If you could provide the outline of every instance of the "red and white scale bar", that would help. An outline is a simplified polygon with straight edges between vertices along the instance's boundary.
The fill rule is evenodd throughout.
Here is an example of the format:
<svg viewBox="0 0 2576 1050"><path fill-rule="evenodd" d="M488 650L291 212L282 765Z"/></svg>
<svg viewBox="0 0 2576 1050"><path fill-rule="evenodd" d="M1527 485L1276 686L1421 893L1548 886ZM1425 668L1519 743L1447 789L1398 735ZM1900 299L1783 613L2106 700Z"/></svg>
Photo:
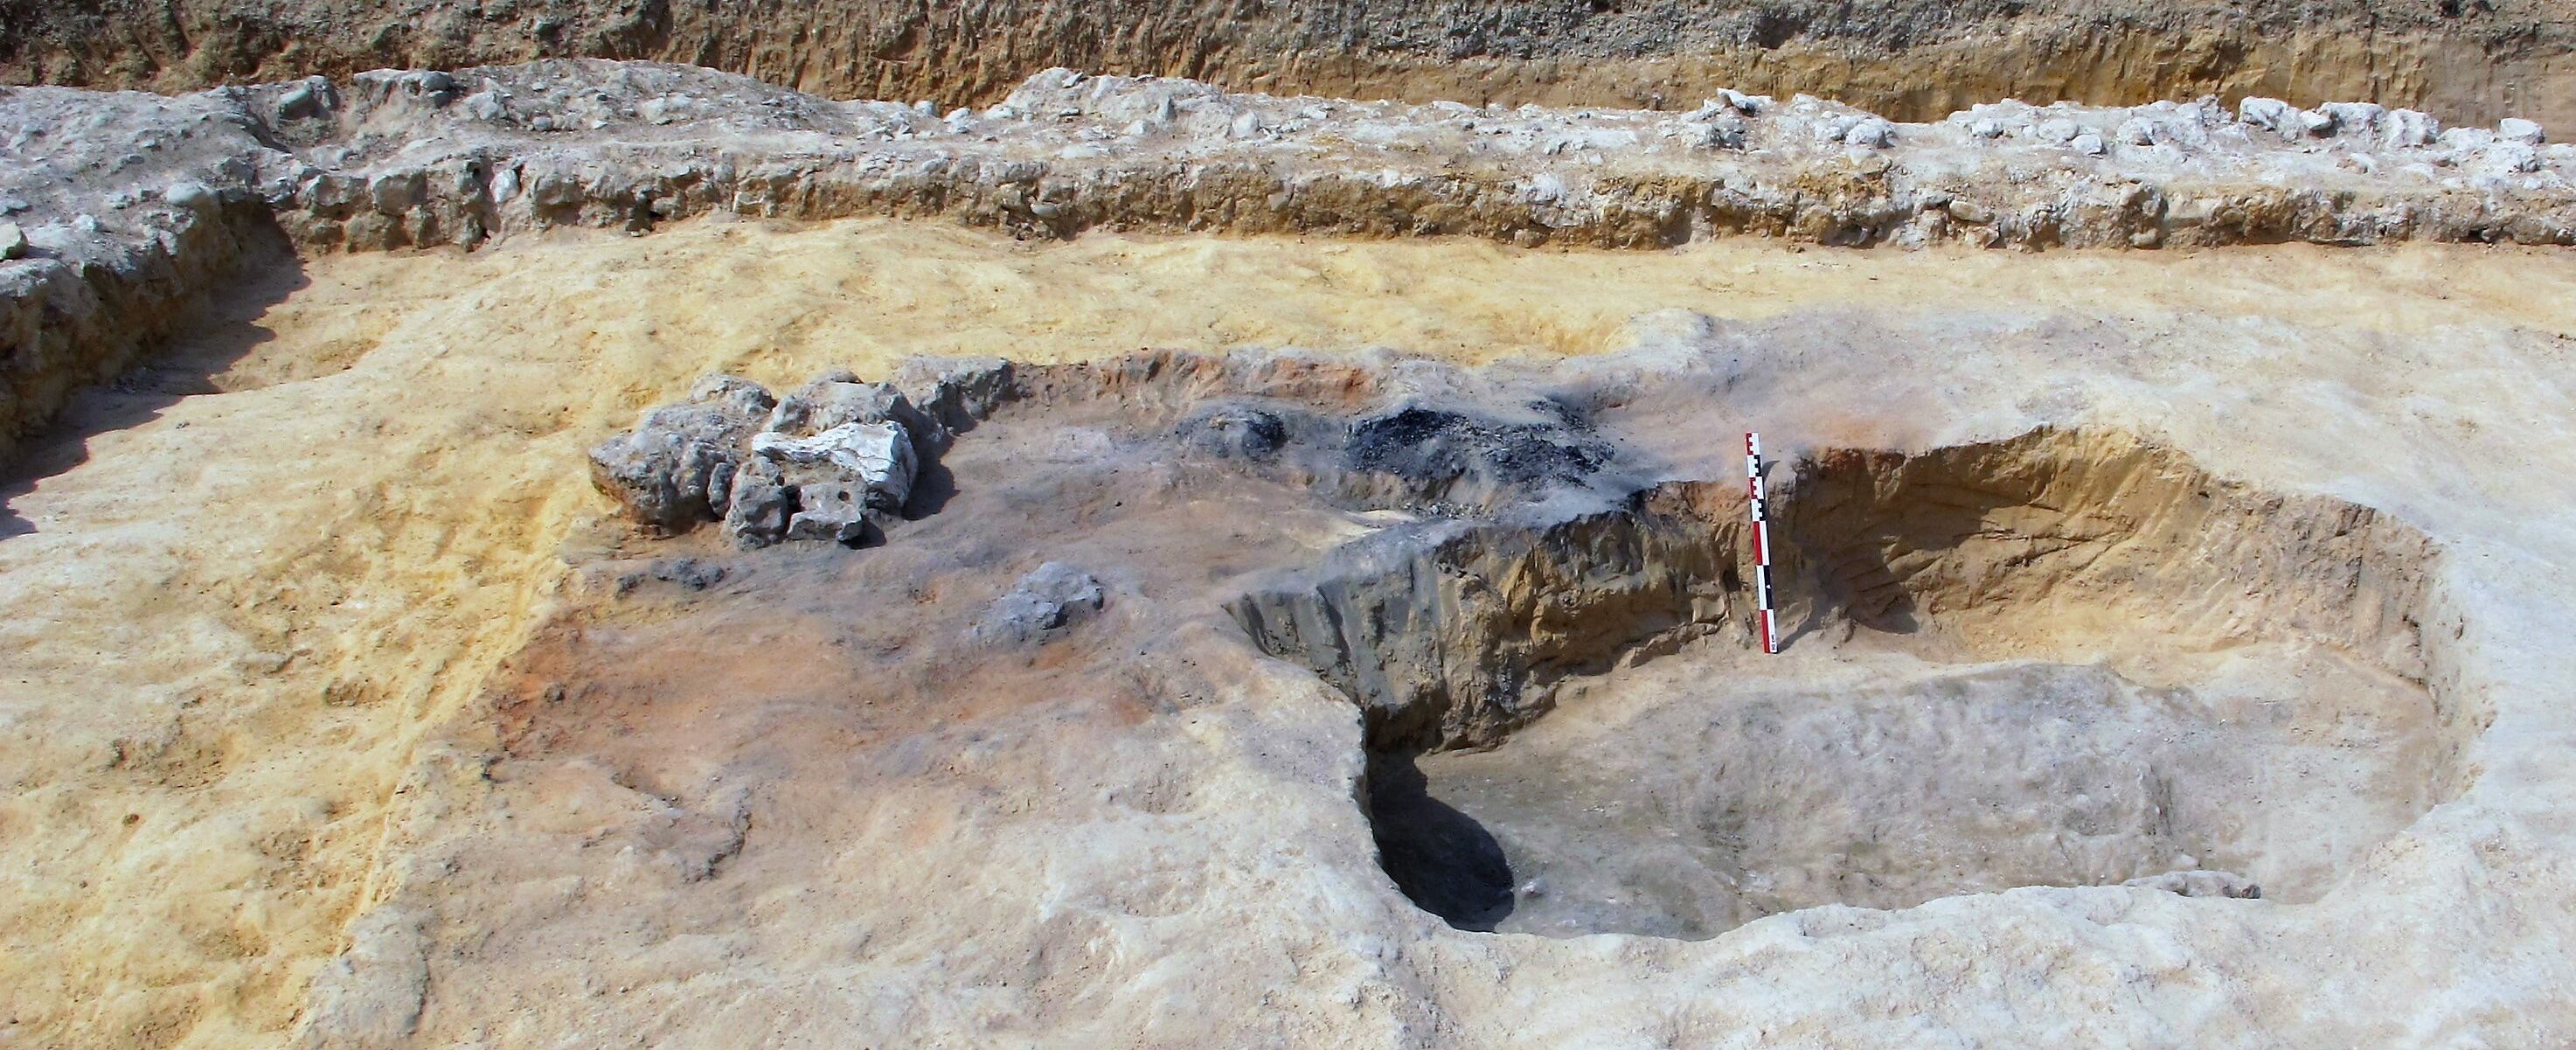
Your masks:
<svg viewBox="0 0 2576 1050"><path fill-rule="evenodd" d="M1756 590L1762 649L1767 654L1777 654L1771 571L1771 546L1768 535L1767 511L1758 432L1746 432L1745 437L1746 468L1754 553Z"/></svg>

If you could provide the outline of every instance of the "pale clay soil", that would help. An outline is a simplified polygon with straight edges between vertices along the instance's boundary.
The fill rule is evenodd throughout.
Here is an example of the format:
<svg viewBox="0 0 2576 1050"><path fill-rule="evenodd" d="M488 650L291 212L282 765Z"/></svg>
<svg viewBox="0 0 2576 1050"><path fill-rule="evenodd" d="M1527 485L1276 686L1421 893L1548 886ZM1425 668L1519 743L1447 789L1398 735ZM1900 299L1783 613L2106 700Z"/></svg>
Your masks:
<svg viewBox="0 0 2576 1050"><path fill-rule="evenodd" d="M151 366L76 399L56 437L34 441L0 499L0 774L0 1046L274 1046L322 1016L314 1042L437 1045L994 1045L1877 1045L1948 1036L2016 1044L2544 1046L2576 1036L2567 807L2576 519L2566 513L2576 274L2555 251L2428 246L2147 253L1802 250L1742 239L1661 252L1530 251L1479 243L1115 237L1031 245L939 225L867 220L806 227L699 221L640 238L585 232L515 238L482 251L329 255L252 276ZM1667 435L1665 453L1724 479L1743 428L1762 427L1784 456L1826 445L1921 447L2073 423L2152 433L2219 475L2379 507L2450 548L2440 581L2460 617L2458 683L2484 724L2463 755L2465 791L2279 901L2210 901L2118 890L2024 890L1883 913L1831 908L1759 921L1710 940L1513 938L1456 931L1411 907L1370 859L1353 717L1311 682L1245 658L1210 707L1133 712L942 759L983 783L799 811L810 834L753 831L715 849L736 879L822 871L853 886L738 885L735 911L620 859L581 859L506 883L457 860L635 834L634 799L684 793L563 765L536 787L493 776L496 673L568 599L566 566L620 540L583 468L583 450L718 369L784 388L832 366L875 377L909 354L991 354L1034 362L1255 344L1347 353L1382 347L1479 364L1693 340L1747 346L1740 390L1700 432ZM781 748L791 771L832 745L787 734L704 745ZM886 870L978 870L971 890L888 882ZM1345 525L1282 517L1282 541L1322 547ZM457 903L533 925L477 931ZM662 921L741 936L638 932Z"/></svg>

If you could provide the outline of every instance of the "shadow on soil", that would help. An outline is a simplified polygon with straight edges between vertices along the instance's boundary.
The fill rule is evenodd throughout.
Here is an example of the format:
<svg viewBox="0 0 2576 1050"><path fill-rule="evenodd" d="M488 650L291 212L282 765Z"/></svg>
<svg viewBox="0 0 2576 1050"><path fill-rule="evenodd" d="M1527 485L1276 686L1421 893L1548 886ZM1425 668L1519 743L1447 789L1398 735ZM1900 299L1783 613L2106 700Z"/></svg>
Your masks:
<svg viewBox="0 0 2576 1050"><path fill-rule="evenodd" d="M1381 864L1402 891L1417 904L1460 929L1490 933L1514 908L1513 873L1499 841L1472 817L1428 795L1426 778L1410 754L1372 753L1367 774L1370 811Z"/></svg>
<svg viewBox="0 0 2576 1050"><path fill-rule="evenodd" d="M103 383L75 392L47 428L25 438L14 459L0 461L0 540L33 533L37 527L14 508L15 501L33 490L41 480L75 469L89 458L89 441L96 436L142 425L185 398L222 392L215 379L276 334L259 323L269 309L310 284L300 261L281 242L243 265L238 275L183 311L168 334L145 345L123 372Z"/></svg>

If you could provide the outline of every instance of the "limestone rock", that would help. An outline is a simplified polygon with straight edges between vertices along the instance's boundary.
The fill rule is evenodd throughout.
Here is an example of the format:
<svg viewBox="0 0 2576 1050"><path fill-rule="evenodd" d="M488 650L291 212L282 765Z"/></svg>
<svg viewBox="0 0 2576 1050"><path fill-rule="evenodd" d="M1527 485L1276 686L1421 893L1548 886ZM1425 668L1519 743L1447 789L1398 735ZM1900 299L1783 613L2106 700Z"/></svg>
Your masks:
<svg viewBox="0 0 2576 1050"><path fill-rule="evenodd" d="M1755 115L1774 104L1773 97L1765 95L1751 95L1732 89L1720 89L1717 93L1717 99L1742 114Z"/></svg>
<svg viewBox="0 0 2576 1050"><path fill-rule="evenodd" d="M830 371L778 400L749 381L719 376L702 381L686 402L651 410L633 430L618 435L591 452L593 480L641 524L664 535L682 532L703 521L722 520L726 532L744 546L758 547L796 538L859 544L903 512L926 457L938 455L954 429L944 419L969 427L1010 394L1010 365L993 360L928 360L907 365L900 379L923 394L940 418L923 411L894 383L866 383L848 371Z"/></svg>
<svg viewBox="0 0 2576 1050"><path fill-rule="evenodd" d="M2337 136L2368 140L2380 137L2389 114L2386 108L2375 103L2359 102L2335 102L2321 105L2314 111L2331 121L2331 133Z"/></svg>
<svg viewBox="0 0 2576 1050"><path fill-rule="evenodd" d="M29 247L28 241L20 227L14 223L0 222L0 261L20 259L25 256Z"/></svg>
<svg viewBox="0 0 2576 1050"><path fill-rule="evenodd" d="M806 437L769 430L751 438L751 454L732 476L724 530L744 547L762 547L785 540L827 540L855 546L882 532L883 525L898 515L908 498L919 465L913 443L902 424L889 420L880 422L846 422ZM855 402L825 400L808 408L826 413L848 408ZM818 385L863 388L874 386L828 380Z"/></svg>
<svg viewBox="0 0 2576 1050"><path fill-rule="evenodd" d="M1021 579L1016 586L993 604L974 629L977 636L985 641L1010 644L1038 643L1059 635L1100 610L1105 605L1105 593L1097 578L1058 562L1047 562Z"/></svg>
<svg viewBox="0 0 2576 1050"><path fill-rule="evenodd" d="M1711 148L1737 150L1745 148L1750 127L1743 118L1731 112L1719 112L1699 122L1697 136L1699 144Z"/></svg>
<svg viewBox="0 0 2576 1050"><path fill-rule="evenodd" d="M687 402L649 410L634 430L621 433L590 451L593 484L616 500L630 517L650 529L666 534L682 533L702 522L718 520L726 511L743 447L773 404L766 390L746 380L717 375L701 382Z"/></svg>
<svg viewBox="0 0 2576 1050"><path fill-rule="evenodd" d="M797 492L787 484L778 465L765 459L754 458L741 464L734 476L723 527L727 535L745 547L765 546L782 540L797 509Z"/></svg>
<svg viewBox="0 0 2576 1050"><path fill-rule="evenodd" d="M882 513L870 507L870 490L862 484L844 481L821 481L798 486L795 491L798 507L788 521L782 537L788 540L809 540L830 541L852 546L863 544L869 535Z"/></svg>
<svg viewBox="0 0 2576 1050"><path fill-rule="evenodd" d="M2241 101L2238 108L2239 118L2245 123L2270 130L2284 137L2296 137L2306 132L2297 108L2279 99L2249 95Z"/></svg>
<svg viewBox="0 0 2576 1050"><path fill-rule="evenodd" d="M467 96L464 100L465 111L473 118L488 123L499 123L507 117L505 102L495 91L486 90Z"/></svg>
<svg viewBox="0 0 2576 1050"><path fill-rule="evenodd" d="M861 383L845 372L823 376L781 399L771 414L766 429L776 434L811 435L854 423L878 423L892 420L903 421L911 412L904 396L888 383Z"/></svg>
<svg viewBox="0 0 2576 1050"><path fill-rule="evenodd" d="M2427 146L2437 142L2442 130L2440 122L2428 114L2416 110L2399 108L2389 111L2382 119L2383 141L2387 147L2398 148Z"/></svg>
<svg viewBox="0 0 2576 1050"><path fill-rule="evenodd" d="M1286 426L1276 413L1237 402L1221 401L1208 404L1192 412L1179 426L1180 436L1193 447L1222 457L1264 460L1275 455L1287 437Z"/></svg>
<svg viewBox="0 0 2576 1050"><path fill-rule="evenodd" d="M2246 899L2261 898L2261 887L2246 877L2229 872L2200 870L2182 870L2125 881L2125 886L2164 891L2187 897L2217 897Z"/></svg>
<svg viewBox="0 0 2576 1050"><path fill-rule="evenodd" d="M2237 109L2238 119L2245 123L2277 132L2287 136L2302 130L2299 108L2281 99L2249 95L2240 100Z"/></svg>
<svg viewBox="0 0 2576 1050"><path fill-rule="evenodd" d="M274 110L280 120L297 120L325 115L338 106L336 92L327 78L314 75L287 88L275 99Z"/></svg>
<svg viewBox="0 0 2576 1050"><path fill-rule="evenodd" d="M891 381L928 420L949 431L963 432L989 416L998 406L1016 395L1014 365L1000 357L974 357L966 358L914 358L899 366Z"/></svg>
<svg viewBox="0 0 2576 1050"><path fill-rule="evenodd" d="M173 207L197 211L209 209L217 203L217 198L213 190L200 181L184 180L171 185L164 193L164 201Z"/></svg>
<svg viewBox="0 0 2576 1050"><path fill-rule="evenodd" d="M805 438L772 432L760 433L752 439L752 453L779 466L787 482L797 485L847 484L864 493L864 503L882 510L899 510L910 491L918 463L909 437L901 423L889 421L870 423L845 423Z"/></svg>

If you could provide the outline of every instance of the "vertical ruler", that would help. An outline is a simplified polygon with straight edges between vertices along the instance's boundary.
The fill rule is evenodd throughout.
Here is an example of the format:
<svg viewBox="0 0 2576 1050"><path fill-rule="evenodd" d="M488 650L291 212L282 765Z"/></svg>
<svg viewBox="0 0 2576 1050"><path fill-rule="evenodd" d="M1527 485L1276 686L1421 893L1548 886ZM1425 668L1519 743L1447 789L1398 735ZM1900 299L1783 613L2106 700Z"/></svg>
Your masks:
<svg viewBox="0 0 2576 1050"><path fill-rule="evenodd" d="M1758 432L1746 432L1745 437L1746 467L1755 564L1755 584L1762 649L1767 654L1777 653L1771 569L1771 545L1768 533L1767 509Z"/></svg>

